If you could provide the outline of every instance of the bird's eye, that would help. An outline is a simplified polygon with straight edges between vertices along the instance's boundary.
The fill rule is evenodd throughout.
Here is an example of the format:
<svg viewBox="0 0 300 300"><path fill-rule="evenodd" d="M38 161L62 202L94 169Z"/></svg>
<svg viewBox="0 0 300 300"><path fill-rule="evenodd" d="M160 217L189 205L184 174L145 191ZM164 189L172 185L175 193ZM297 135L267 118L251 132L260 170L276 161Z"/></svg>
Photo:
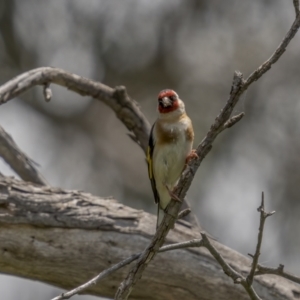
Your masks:
<svg viewBox="0 0 300 300"><path fill-rule="evenodd" d="M176 96L175 95L171 95L170 97L169 95L169 99L172 101L175 101L176 100Z"/></svg>

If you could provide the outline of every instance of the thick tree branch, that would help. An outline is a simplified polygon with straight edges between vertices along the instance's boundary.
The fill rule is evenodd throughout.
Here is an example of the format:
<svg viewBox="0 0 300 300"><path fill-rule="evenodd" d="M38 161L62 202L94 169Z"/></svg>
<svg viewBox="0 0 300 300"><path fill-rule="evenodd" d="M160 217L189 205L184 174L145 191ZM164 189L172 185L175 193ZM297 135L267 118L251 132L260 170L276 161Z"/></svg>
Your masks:
<svg viewBox="0 0 300 300"><path fill-rule="evenodd" d="M61 69L48 67L42 67L24 73L16 77L4 84L0 87L0 104L2 104L13 98L18 96L36 85L40 85L44 86L44 94L46 99L50 100L51 94L49 91L49 84L54 83L65 87L83 96L89 96L101 101L108 105L116 114L118 118L122 121L129 131L133 133L136 141L141 146L144 151L146 151L150 129L150 124L140 110L136 102L128 97L125 87L120 86L113 89L101 83L93 81L65 71Z"/></svg>
<svg viewBox="0 0 300 300"><path fill-rule="evenodd" d="M12 138L8 133L6 133L4 129L0 126L0 155L15 172L24 180L43 185L47 185L47 183L43 177L38 171L34 165L34 161L29 158L26 154L21 151Z"/></svg>
<svg viewBox="0 0 300 300"><path fill-rule="evenodd" d="M111 199L104 199L77 191L68 191L55 188L39 186L9 178L0 178L0 270L4 273L45 282L68 290L80 285L99 274L99 271L108 269L117 263L137 252L142 251L151 240L155 226L155 216L125 206ZM218 264L204 248L186 248L159 254L153 261L132 293L130 298L141 300L172 299L192 300L197 299L204 294L207 299L232 300L247 300L248 296L239 285L232 285L231 281L220 269ZM256 292L263 295L265 300L294 299L294 292L300 292L300 287L279 277L258 277L254 279ZM126 266L103 280L98 284L90 286L85 292L91 294L113 298L116 287L129 270ZM248 272L251 260L215 241L210 242L227 263L238 273ZM177 224L168 236L167 243L174 243L194 239L198 232Z"/></svg>

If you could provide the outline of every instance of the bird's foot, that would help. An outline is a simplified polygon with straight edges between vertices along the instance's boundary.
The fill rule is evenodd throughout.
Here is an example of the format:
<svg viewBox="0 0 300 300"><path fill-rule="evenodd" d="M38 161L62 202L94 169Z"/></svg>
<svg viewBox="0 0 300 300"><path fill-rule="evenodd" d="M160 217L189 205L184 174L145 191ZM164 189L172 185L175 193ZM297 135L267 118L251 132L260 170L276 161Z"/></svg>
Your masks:
<svg viewBox="0 0 300 300"><path fill-rule="evenodd" d="M196 149L193 149L190 153L186 158L186 164L188 164L188 162L192 159L198 159L199 157L196 151Z"/></svg>
<svg viewBox="0 0 300 300"><path fill-rule="evenodd" d="M182 200L175 194L177 187L173 187L175 188L171 191L169 187L166 185L165 185L171 198L179 202L182 202Z"/></svg>

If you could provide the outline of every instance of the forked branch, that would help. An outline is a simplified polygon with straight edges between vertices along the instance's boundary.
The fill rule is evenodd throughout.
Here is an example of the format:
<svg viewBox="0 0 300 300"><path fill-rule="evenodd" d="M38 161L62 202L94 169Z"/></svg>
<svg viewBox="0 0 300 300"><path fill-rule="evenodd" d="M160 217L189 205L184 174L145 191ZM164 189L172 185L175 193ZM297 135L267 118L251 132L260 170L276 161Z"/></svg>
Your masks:
<svg viewBox="0 0 300 300"><path fill-rule="evenodd" d="M230 94L227 102L215 120L206 136L198 146L197 149L198 158L190 161L188 168L185 169L179 182L175 193L178 198L184 199L186 193L190 186L194 176L202 161L211 149L214 141L219 134L226 128L226 124L229 120L235 106L239 100L241 95L246 91L253 82L257 80L270 69L273 64L278 60L285 51L289 43L295 35L299 28L300 24L300 19L298 11L299 9L298 1L293 1L296 12L296 18L289 31L272 56L255 70L246 80L243 79L243 75L239 72L235 72ZM149 263L155 256L158 250L164 242L165 239L170 229L173 225L180 209L180 204L172 199L167 209L167 213L164 218L151 242L147 247L133 268L129 272L127 277L120 285L114 299L123 300L127 299L130 294L133 287L141 277L143 272ZM241 120L241 116L237 121Z"/></svg>
<svg viewBox="0 0 300 300"><path fill-rule="evenodd" d="M258 263L258 258L259 260L261 246L263 238L263 234L265 222L268 217L273 215L276 211L269 212L265 212L264 201L264 194L262 191L262 196L261 203L260 207L257 208L258 212L260 212L260 221L258 237L255 254L254 255L250 254L247 254L253 258L253 261L250 273L247 278L247 283L251 286L253 282L253 280Z"/></svg>

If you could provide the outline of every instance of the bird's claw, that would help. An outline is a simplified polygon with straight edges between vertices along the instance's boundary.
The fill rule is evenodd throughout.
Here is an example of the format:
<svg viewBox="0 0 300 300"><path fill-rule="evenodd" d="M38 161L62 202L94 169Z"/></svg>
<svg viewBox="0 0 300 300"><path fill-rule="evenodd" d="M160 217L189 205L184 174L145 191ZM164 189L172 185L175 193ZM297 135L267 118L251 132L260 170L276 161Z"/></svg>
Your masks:
<svg viewBox="0 0 300 300"><path fill-rule="evenodd" d="M188 164L188 162L192 159L198 159L199 157L196 151L196 149L193 149L190 153L186 158L186 164Z"/></svg>
<svg viewBox="0 0 300 300"><path fill-rule="evenodd" d="M176 185L172 191L171 191L167 185L166 186L166 187L171 198L179 202L183 202L182 201L175 193L177 188Z"/></svg>

